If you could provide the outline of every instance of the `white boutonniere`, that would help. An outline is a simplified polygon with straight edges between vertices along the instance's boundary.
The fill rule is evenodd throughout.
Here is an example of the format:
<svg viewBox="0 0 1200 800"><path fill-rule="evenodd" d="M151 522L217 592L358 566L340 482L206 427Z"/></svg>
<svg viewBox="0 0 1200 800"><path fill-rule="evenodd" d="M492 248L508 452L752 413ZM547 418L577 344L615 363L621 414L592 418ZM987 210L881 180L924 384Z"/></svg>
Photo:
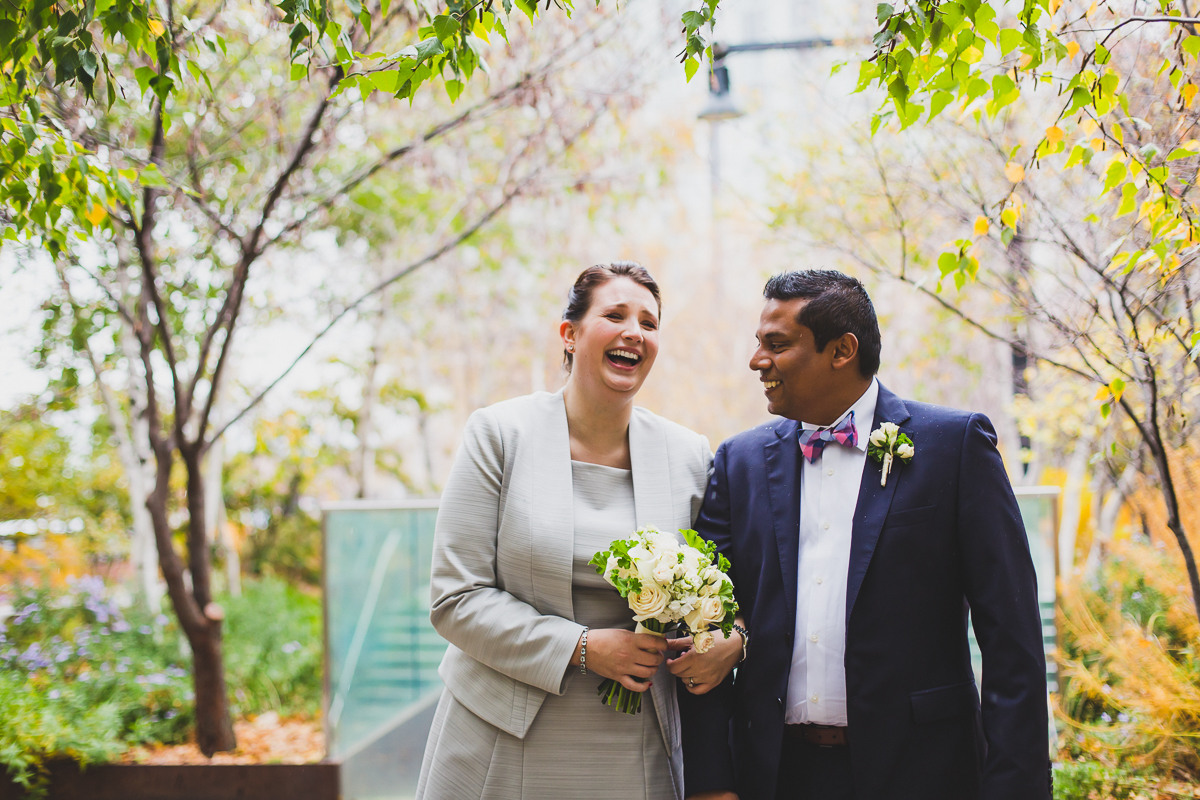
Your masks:
<svg viewBox="0 0 1200 800"><path fill-rule="evenodd" d="M911 461L915 453L915 448L911 439L905 434L900 432L899 428L895 423L885 422L870 434L867 453L870 457L882 465L881 486L886 486L887 479L891 469L897 460L906 464Z"/></svg>

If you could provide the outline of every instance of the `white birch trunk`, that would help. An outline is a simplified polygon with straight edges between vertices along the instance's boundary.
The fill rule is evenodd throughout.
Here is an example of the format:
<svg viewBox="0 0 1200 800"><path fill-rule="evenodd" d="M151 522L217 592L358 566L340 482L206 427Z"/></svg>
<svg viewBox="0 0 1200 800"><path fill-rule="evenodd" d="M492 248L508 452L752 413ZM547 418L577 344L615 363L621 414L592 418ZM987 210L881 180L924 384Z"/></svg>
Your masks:
<svg viewBox="0 0 1200 800"><path fill-rule="evenodd" d="M1068 463L1066 481L1063 496L1062 512L1058 538L1060 576L1064 580L1064 587L1074 572L1074 560L1077 537L1082 514L1082 494L1085 482L1090 448L1085 440L1079 439Z"/></svg>

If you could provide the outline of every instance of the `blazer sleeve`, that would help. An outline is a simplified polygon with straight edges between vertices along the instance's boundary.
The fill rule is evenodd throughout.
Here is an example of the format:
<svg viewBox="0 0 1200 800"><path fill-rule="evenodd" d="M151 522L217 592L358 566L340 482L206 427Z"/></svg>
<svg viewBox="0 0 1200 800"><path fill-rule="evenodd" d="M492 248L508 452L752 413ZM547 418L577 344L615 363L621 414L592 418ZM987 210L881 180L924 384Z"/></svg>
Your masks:
<svg viewBox="0 0 1200 800"><path fill-rule="evenodd" d="M685 797L708 791L735 790L736 781L730 737L730 726L733 710L733 676L729 675L723 683L704 695L694 695L684 689L677 691L684 758ZM711 464L709 481L695 528L700 535L716 543L719 552L730 555L732 532L728 485L725 468L727 455L726 444L721 444ZM738 585L735 562L730 576L736 590Z"/></svg>
<svg viewBox="0 0 1200 800"><path fill-rule="evenodd" d="M434 627L443 638L476 660L509 677L554 694L562 694L566 687L567 668L584 627L560 616L541 614L535 607L497 586L496 565L501 493L504 473L504 445L499 426L487 408L474 412L465 427L464 439L444 489L436 524L432 561L430 618Z"/></svg>
<svg viewBox="0 0 1200 800"><path fill-rule="evenodd" d="M1051 797L1046 670L1035 574L1024 525L996 443L996 433L986 416L975 414L969 418L961 453L958 523L967 598L983 659L981 702L987 752L983 771L981 800L1005 800L1016 797L1045 800Z"/></svg>

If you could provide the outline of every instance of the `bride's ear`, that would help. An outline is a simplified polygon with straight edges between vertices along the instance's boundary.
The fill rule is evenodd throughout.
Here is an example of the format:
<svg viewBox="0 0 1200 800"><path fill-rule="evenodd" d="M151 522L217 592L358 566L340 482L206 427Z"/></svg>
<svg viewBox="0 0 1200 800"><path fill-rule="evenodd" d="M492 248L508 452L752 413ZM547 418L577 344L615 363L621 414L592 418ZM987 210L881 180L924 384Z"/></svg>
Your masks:
<svg viewBox="0 0 1200 800"><path fill-rule="evenodd" d="M560 336L563 342L563 346L570 352L574 352L575 346L575 328L574 324L564 319L560 324Z"/></svg>

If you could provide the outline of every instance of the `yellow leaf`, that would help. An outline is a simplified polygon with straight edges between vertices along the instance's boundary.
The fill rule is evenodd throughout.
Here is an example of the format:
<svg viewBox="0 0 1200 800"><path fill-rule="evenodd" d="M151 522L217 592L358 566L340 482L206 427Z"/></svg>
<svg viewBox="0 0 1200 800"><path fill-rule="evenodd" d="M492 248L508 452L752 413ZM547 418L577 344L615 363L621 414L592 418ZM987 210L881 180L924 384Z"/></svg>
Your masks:
<svg viewBox="0 0 1200 800"><path fill-rule="evenodd" d="M1027 53L1022 53L1019 59L1019 68L1023 69L1029 66L1030 63L1032 63L1032 56Z"/></svg>
<svg viewBox="0 0 1200 800"><path fill-rule="evenodd" d="M1097 8L1097 4L1096 0L1093 0L1087 12L1086 11L1086 16L1089 20L1095 13Z"/></svg>
<svg viewBox="0 0 1200 800"><path fill-rule="evenodd" d="M1101 138L1097 137L1092 139L1090 143L1091 148L1098 152L1102 151L1105 146L1105 141Z"/></svg>
<svg viewBox="0 0 1200 800"><path fill-rule="evenodd" d="M160 36L164 33L165 29L162 23L157 20L151 19L148 24L149 29L154 36Z"/></svg>
<svg viewBox="0 0 1200 800"><path fill-rule="evenodd" d="M1017 214L1015 210L1011 208L1007 208L1001 214L1001 222L1006 226L1010 228L1015 228L1017 220Z"/></svg>
<svg viewBox="0 0 1200 800"><path fill-rule="evenodd" d="M1046 129L1045 134L1047 140L1051 145L1055 145L1063 139L1064 133L1061 128L1056 125Z"/></svg>
<svg viewBox="0 0 1200 800"><path fill-rule="evenodd" d="M1109 388L1106 386L1101 386L1098 390L1093 400L1101 400L1106 398L1109 394Z"/></svg>
<svg viewBox="0 0 1200 800"><path fill-rule="evenodd" d="M1062 0L1050 0L1049 7L1049 11L1050 15L1055 14L1062 4Z"/></svg>
<svg viewBox="0 0 1200 800"><path fill-rule="evenodd" d="M1184 85L1180 91L1186 105L1190 107L1198 91L1200 91L1194 84L1189 83Z"/></svg>
<svg viewBox="0 0 1200 800"><path fill-rule="evenodd" d="M974 234L977 236L986 236L989 230L989 219L985 216L981 215L976 218L974 225Z"/></svg>
<svg viewBox="0 0 1200 800"><path fill-rule="evenodd" d="M1068 58L1069 60L1074 58L1080 51L1080 46L1076 41L1071 41L1066 44Z"/></svg>
<svg viewBox="0 0 1200 800"><path fill-rule="evenodd" d="M1111 134L1118 144L1124 144L1123 130L1122 126L1115 122L1111 127Z"/></svg>
<svg viewBox="0 0 1200 800"><path fill-rule="evenodd" d="M106 218L107 213L103 206L98 203L95 203L89 212L85 212L85 216L92 225L98 225Z"/></svg>
<svg viewBox="0 0 1200 800"><path fill-rule="evenodd" d="M1004 172L1007 179L1013 183L1019 183L1025 178L1025 171L1024 166L1016 162L1009 162L1006 166Z"/></svg>
<svg viewBox="0 0 1200 800"><path fill-rule="evenodd" d="M1085 119L1081 122L1080 127L1081 131L1086 135L1092 133L1098 129L1098 124L1094 121L1090 119Z"/></svg>

